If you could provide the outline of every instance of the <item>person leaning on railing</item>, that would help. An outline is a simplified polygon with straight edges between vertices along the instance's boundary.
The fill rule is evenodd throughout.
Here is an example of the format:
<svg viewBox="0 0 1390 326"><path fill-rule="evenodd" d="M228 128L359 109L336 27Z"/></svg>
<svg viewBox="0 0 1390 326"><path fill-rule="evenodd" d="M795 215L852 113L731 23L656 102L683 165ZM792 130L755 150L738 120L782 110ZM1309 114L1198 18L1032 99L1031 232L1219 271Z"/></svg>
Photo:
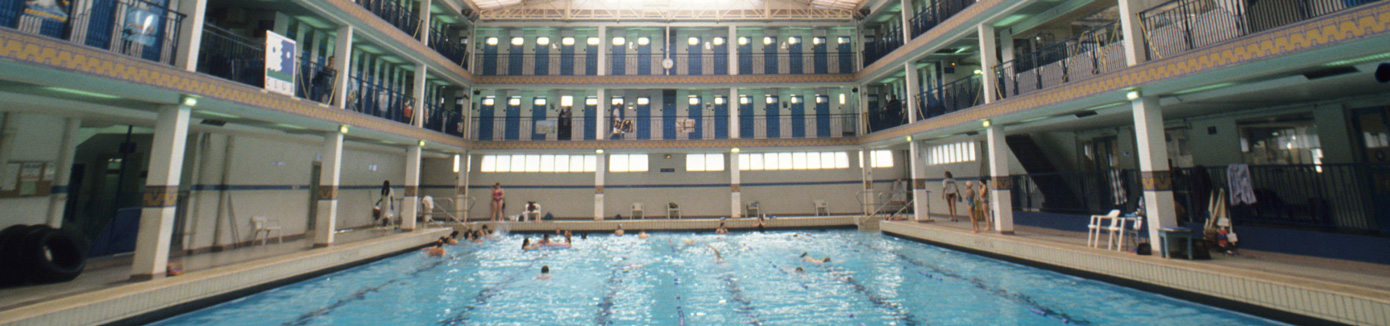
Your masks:
<svg viewBox="0 0 1390 326"><path fill-rule="evenodd" d="M311 80L311 86L312 84L310 99L316 101L323 103L327 103L333 92L332 84L336 77L336 71L334 64L336 56L330 56L325 66L318 70Z"/></svg>

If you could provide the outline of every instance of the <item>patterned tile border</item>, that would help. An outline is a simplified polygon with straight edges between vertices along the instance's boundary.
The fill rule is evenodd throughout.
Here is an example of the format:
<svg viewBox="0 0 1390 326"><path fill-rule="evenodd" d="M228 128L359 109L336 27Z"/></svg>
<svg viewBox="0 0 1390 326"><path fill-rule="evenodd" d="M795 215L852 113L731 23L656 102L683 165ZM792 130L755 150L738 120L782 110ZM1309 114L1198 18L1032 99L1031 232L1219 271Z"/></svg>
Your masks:
<svg viewBox="0 0 1390 326"><path fill-rule="evenodd" d="M88 325L109 323L174 306L322 270L391 254L426 244L448 233L449 229L433 229L428 231L396 234L377 239L312 250L202 271L195 271L179 276L138 283L131 283L35 304L5 311L0 320L0 324L13 325Z"/></svg>
<svg viewBox="0 0 1390 326"><path fill-rule="evenodd" d="M1061 267L1116 277L1161 287L1179 290L1342 323L1384 325L1390 322L1390 293L1344 285L1283 275L1181 260L1173 260L1072 246L1013 236L971 234L962 230L928 226L907 222L883 222L880 227L886 233Z"/></svg>

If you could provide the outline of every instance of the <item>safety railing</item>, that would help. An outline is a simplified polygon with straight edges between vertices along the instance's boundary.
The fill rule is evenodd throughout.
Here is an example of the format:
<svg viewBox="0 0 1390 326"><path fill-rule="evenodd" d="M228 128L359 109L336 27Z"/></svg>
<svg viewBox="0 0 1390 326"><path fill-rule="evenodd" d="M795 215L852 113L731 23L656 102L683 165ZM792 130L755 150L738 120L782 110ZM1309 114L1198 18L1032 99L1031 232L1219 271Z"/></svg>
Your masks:
<svg viewBox="0 0 1390 326"><path fill-rule="evenodd" d="M770 115L739 116L739 133L741 139L779 139L802 138L834 138L855 136L857 128L858 114L833 114L812 114L798 115L782 114L774 116Z"/></svg>
<svg viewBox="0 0 1390 326"><path fill-rule="evenodd" d="M198 72L256 87L264 87L265 75L265 49L248 38L230 32L215 25L205 24L199 53ZM321 64L297 55L298 72L295 76L295 96L328 104L331 99L333 81L338 71L329 69Z"/></svg>
<svg viewBox="0 0 1390 326"><path fill-rule="evenodd" d="M1148 60L1156 60L1267 30L1326 15L1379 0L1283 0L1275 1L1235 0L1173 0L1139 13Z"/></svg>
<svg viewBox="0 0 1390 326"><path fill-rule="evenodd" d="M871 132L881 131L909 123L907 120L909 115L906 109L904 102L897 98L887 100L881 106L869 108L867 116L868 122L868 131Z"/></svg>
<svg viewBox="0 0 1390 326"><path fill-rule="evenodd" d="M0 26L13 28L23 32L51 37L161 63L173 64L179 44L181 27L185 15L160 4L141 0L29 1L10 0L0 7Z"/></svg>
<svg viewBox="0 0 1390 326"><path fill-rule="evenodd" d="M865 48L863 52L863 66L866 67L900 47L904 44L902 29L900 24L894 24L890 22L884 25L882 32L865 44Z"/></svg>
<svg viewBox="0 0 1390 326"><path fill-rule="evenodd" d="M673 60L673 67L665 72L671 75L727 75L730 67L729 58L729 54L725 52L715 52L713 53L681 53L671 54L670 58Z"/></svg>
<svg viewBox="0 0 1390 326"><path fill-rule="evenodd" d="M1101 74L1121 69L1127 66L1124 48L1121 41L1122 37L1118 22L1113 22L1076 35L1070 38L1000 64L994 68L999 79L998 89L1001 99L1025 94L1075 81L1083 80Z"/></svg>
<svg viewBox="0 0 1390 326"><path fill-rule="evenodd" d="M943 1L933 1L929 4L919 9L917 14L911 19L910 23L913 38L917 37L938 25L943 21L955 15L977 1L972 0L947 0Z"/></svg>
<svg viewBox="0 0 1390 326"><path fill-rule="evenodd" d="M1142 195L1142 186L1139 182L1139 174L1134 170L1096 170L1047 173L1035 173L1009 176L1012 180L1011 190L1014 210L1050 212L1077 214L1103 214L1113 209L1129 211L1137 207L1138 198Z"/></svg>
<svg viewBox="0 0 1390 326"><path fill-rule="evenodd" d="M349 78L346 108L356 112L408 124L411 122L413 100L400 91L381 86L363 79L355 75Z"/></svg>
<svg viewBox="0 0 1390 326"><path fill-rule="evenodd" d="M1390 164L1362 164L1248 165L1250 176L1249 188L1256 200L1253 204L1228 205L1228 212L1235 223L1273 225L1327 231L1379 234L1385 229L1383 216L1390 215L1390 207L1381 203L1390 202L1390 191L1385 180L1390 180ZM1189 217L1197 221L1205 217L1209 195L1217 189L1227 189L1227 200L1232 186L1229 180L1228 167L1180 169L1174 179L1175 198Z"/></svg>
<svg viewBox="0 0 1390 326"><path fill-rule="evenodd" d="M762 75L787 74L842 74L853 73L852 64L853 57L851 52L816 52L812 51L798 54L784 53L769 54L765 53L739 53L738 56L741 74Z"/></svg>
<svg viewBox="0 0 1390 326"><path fill-rule="evenodd" d="M663 53L654 52L649 54L629 53L617 54L609 53L607 59L608 67L608 74L613 76L634 75L666 75L662 63L665 58Z"/></svg>
<svg viewBox="0 0 1390 326"><path fill-rule="evenodd" d="M943 85L938 88L933 88L918 94L919 114L920 119L929 119L975 106L983 104L983 91L981 81L981 75L972 75Z"/></svg>
<svg viewBox="0 0 1390 326"><path fill-rule="evenodd" d="M734 131L734 125L728 116L702 115L698 116L680 115L663 116L657 115L638 117L630 112L624 119L607 119L604 139L612 140L685 140L728 139L731 131L739 132L739 137L749 139L778 138L830 138L855 136L857 114L822 114L767 116L743 116L738 119L739 129ZM470 129L474 139L486 141L517 140L574 140L587 139L583 133L588 119L573 117L568 124L553 116L541 119L525 116L494 116L472 118Z"/></svg>
<svg viewBox="0 0 1390 326"><path fill-rule="evenodd" d="M582 117L571 117L567 122L557 117L536 118L529 116L488 116L471 118L469 129L472 139L483 141L551 141L558 140L565 141L586 139L584 132L586 123L590 120ZM526 111L525 114L529 115L531 111Z"/></svg>
<svg viewBox="0 0 1390 326"><path fill-rule="evenodd" d="M400 0L355 0L356 3L405 33L418 38L421 31L421 20L416 12L416 9L406 7Z"/></svg>
<svg viewBox="0 0 1390 326"><path fill-rule="evenodd" d="M596 75L597 56L591 57L587 54L580 53L576 54L553 53L549 54L488 54L480 53L475 56L474 62L478 65L475 69L475 74L485 76L550 76L573 75Z"/></svg>
<svg viewBox="0 0 1390 326"><path fill-rule="evenodd" d="M444 57L466 69L468 62L468 44L462 43L458 37L451 36L450 30L453 30L448 27L435 29L430 31L428 46Z"/></svg>
<svg viewBox="0 0 1390 326"><path fill-rule="evenodd" d="M442 101L437 100L423 106L425 112L422 123L425 129L441 132L451 135L462 136L462 114L456 110L449 110L448 105Z"/></svg>

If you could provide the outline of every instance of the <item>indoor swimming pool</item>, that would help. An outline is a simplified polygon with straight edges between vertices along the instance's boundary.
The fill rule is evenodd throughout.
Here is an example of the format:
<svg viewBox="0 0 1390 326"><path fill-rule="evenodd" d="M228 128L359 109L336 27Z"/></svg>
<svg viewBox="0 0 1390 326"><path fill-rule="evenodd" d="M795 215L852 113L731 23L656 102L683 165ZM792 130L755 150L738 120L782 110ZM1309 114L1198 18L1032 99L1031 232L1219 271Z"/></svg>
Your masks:
<svg viewBox="0 0 1390 326"><path fill-rule="evenodd" d="M755 232L718 235L707 233L653 233L649 239L598 233L582 240L575 234L573 249L520 250L524 236L536 241L537 234L511 234L494 241L447 246L448 254L442 258L411 252L244 297L160 321L156 325L441 325L445 324L516 325L1061 325L1265 325L1279 322L1136 290L883 235L852 230ZM551 279L537 279L541 266L550 266ZM803 261L802 253L815 259L830 258L828 264Z"/></svg>

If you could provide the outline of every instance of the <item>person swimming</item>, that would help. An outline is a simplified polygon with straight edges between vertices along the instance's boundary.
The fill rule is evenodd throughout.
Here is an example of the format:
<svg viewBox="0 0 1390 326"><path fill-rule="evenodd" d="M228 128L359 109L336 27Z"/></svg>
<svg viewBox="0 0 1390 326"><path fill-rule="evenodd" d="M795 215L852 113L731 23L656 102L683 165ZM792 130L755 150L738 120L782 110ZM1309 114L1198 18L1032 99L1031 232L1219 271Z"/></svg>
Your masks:
<svg viewBox="0 0 1390 326"><path fill-rule="evenodd" d="M530 249L531 245L529 238L524 238L522 245L522 249L525 250Z"/></svg>
<svg viewBox="0 0 1390 326"><path fill-rule="evenodd" d="M799 266L795 268L794 272L798 274L805 274L805 270L801 267L800 268Z"/></svg>
<svg viewBox="0 0 1390 326"><path fill-rule="evenodd" d="M621 224L618 224L614 234L620 236L624 235L624 231Z"/></svg>
<svg viewBox="0 0 1390 326"><path fill-rule="evenodd" d="M711 249L715 253L716 257L715 259L715 263L722 263L725 261L722 257L722 255L719 250L711 245L707 244L706 245L707 247Z"/></svg>
<svg viewBox="0 0 1390 326"><path fill-rule="evenodd" d="M825 257L821 259L816 259L808 256L808 252L803 252L800 256L803 262L807 262L819 264L825 263L829 263L831 259L829 257Z"/></svg>
<svg viewBox="0 0 1390 326"><path fill-rule="evenodd" d="M445 249L442 247L444 243L441 241L436 241L433 247L427 248L425 254L433 256L444 256L446 253Z"/></svg>
<svg viewBox="0 0 1390 326"><path fill-rule="evenodd" d="M538 244L536 245L548 245L551 243L550 240L550 235L548 234L544 234L542 239L536 243Z"/></svg>
<svg viewBox="0 0 1390 326"><path fill-rule="evenodd" d="M641 239L648 239L649 237L649 236L644 230L640 230L642 231L639 231L638 238Z"/></svg>
<svg viewBox="0 0 1390 326"><path fill-rule="evenodd" d="M571 244L572 242L572 235L571 231L566 231L564 232L565 242L567 244Z"/></svg>
<svg viewBox="0 0 1390 326"><path fill-rule="evenodd" d="M537 279L549 279L551 278L550 269L547 265L543 265L541 269L541 272Z"/></svg>
<svg viewBox="0 0 1390 326"><path fill-rule="evenodd" d="M728 232L727 228L725 226L725 222L721 221L718 227L715 231L715 234L727 234Z"/></svg>

